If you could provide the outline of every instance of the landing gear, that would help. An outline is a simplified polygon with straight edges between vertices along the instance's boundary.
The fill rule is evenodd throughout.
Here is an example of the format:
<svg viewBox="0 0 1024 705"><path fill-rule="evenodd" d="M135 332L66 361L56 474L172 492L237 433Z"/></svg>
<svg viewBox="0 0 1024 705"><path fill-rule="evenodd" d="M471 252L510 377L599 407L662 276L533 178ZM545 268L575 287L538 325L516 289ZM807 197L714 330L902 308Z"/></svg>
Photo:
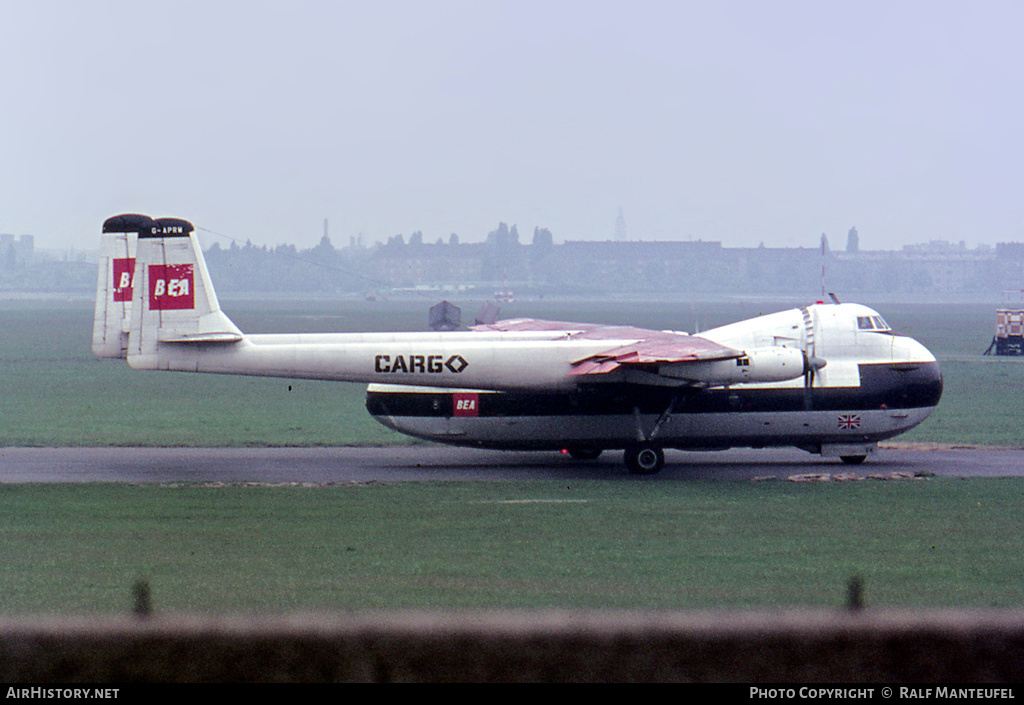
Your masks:
<svg viewBox="0 0 1024 705"><path fill-rule="evenodd" d="M628 470L632 474L647 475L659 473L664 464L664 453L660 447L647 443L642 443L625 448L624 460Z"/></svg>
<svg viewBox="0 0 1024 705"><path fill-rule="evenodd" d="M856 443L823 443L818 449L804 448L810 452L819 452L823 458L839 458L845 465L857 465L862 463L870 456L874 455L877 449L877 444L873 442L860 442Z"/></svg>

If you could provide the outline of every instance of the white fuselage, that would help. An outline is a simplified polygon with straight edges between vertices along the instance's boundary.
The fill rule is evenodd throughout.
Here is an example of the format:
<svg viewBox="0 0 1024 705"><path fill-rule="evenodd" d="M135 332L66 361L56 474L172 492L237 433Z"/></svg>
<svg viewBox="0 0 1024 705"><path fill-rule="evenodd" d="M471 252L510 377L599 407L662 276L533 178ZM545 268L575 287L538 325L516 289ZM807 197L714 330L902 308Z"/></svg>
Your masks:
<svg viewBox="0 0 1024 705"><path fill-rule="evenodd" d="M929 416L941 393L941 378L935 357L914 339L895 335L885 326L858 328L858 319L880 319L872 309L848 304L810 307L777 313L707 331L700 336L737 349L794 348L826 363L811 374L775 382L744 383L710 388L638 388L627 385L593 384L549 394L540 390L517 394L468 388L457 390L375 384L368 389L368 408L378 421L404 433L447 443L508 448L616 448L643 441L657 442L666 447L693 448L793 445L817 451L830 448L861 447L909 430Z"/></svg>
<svg viewBox="0 0 1024 705"><path fill-rule="evenodd" d="M574 340L570 335L551 333L509 333L453 332L449 333L364 333L247 335L242 342L221 345L163 344L152 357L129 356L128 363L136 368L333 380L356 382L502 390L566 390L575 386L577 381L568 375L574 361L630 341Z"/></svg>

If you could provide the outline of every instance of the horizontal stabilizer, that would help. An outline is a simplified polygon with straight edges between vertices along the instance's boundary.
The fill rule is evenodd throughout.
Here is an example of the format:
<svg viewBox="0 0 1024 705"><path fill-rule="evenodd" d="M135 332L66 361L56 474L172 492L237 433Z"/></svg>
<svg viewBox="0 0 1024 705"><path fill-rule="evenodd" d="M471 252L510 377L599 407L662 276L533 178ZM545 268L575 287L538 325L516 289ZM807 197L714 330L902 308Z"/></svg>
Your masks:
<svg viewBox="0 0 1024 705"><path fill-rule="evenodd" d="M242 334L227 331L218 333L206 333L186 334L175 336L160 336L157 342L166 343L199 344L214 343L221 344L241 342L244 338Z"/></svg>

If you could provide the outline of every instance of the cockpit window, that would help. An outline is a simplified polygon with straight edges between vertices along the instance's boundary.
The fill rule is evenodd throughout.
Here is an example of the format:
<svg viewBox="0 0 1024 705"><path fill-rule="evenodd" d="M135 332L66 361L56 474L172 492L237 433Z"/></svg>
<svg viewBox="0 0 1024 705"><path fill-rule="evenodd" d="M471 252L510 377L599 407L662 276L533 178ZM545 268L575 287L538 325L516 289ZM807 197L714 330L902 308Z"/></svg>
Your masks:
<svg viewBox="0 0 1024 705"><path fill-rule="evenodd" d="M879 316L861 316L857 318L858 329L865 330L891 331L889 325Z"/></svg>

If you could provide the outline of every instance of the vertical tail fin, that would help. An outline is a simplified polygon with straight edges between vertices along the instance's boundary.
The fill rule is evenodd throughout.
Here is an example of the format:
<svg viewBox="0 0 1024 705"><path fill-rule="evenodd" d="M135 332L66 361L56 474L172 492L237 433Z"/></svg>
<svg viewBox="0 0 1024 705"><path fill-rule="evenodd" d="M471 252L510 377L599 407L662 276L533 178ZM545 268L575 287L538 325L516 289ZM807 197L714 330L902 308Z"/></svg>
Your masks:
<svg viewBox="0 0 1024 705"><path fill-rule="evenodd" d="M133 281L135 270L135 255L138 233L152 229L154 221L147 216L135 214L122 214L104 221L97 280L92 347L95 356L102 358L126 358L133 294Z"/></svg>
<svg viewBox="0 0 1024 705"><path fill-rule="evenodd" d="M178 369L179 358L193 356L196 344L234 343L243 340L242 333L221 310L192 224L185 220L174 218L153 219L143 215L128 214L114 217L105 222L98 279L92 351L99 357L126 358L130 366L141 369ZM186 344L187 352L178 344Z"/></svg>
<svg viewBox="0 0 1024 705"><path fill-rule="evenodd" d="M180 357L189 358L195 353L194 349L187 352L172 344L197 344L234 343L243 340L242 333L221 310L192 223L175 218L156 219L149 230L139 232L138 238L127 359L130 366L139 369L179 369Z"/></svg>

